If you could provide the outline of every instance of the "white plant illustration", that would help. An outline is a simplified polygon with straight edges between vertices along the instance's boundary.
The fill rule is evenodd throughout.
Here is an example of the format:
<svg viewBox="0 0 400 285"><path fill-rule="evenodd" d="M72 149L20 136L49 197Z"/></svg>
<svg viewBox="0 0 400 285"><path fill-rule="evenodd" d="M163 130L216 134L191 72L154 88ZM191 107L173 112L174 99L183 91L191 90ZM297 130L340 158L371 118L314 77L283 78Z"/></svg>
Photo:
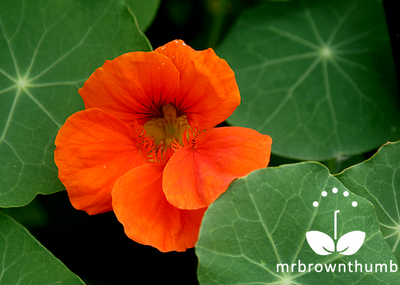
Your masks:
<svg viewBox="0 0 400 285"><path fill-rule="evenodd" d="M336 244L336 249L335 246L335 242L337 239L337 214L341 211L337 209L334 213L334 240L328 235L322 232L318 231L310 231L306 233L306 238L309 245L314 252L319 255L329 255L335 252L337 252L343 255L352 255L356 253L360 248L364 242L365 238L365 232L359 231L352 231L347 233L340 237ZM337 188L333 188L332 191L333 193L337 193ZM347 190L344 194L344 196L348 196ZM324 190L323 197L327 195ZM354 208L357 204L353 204Z"/></svg>

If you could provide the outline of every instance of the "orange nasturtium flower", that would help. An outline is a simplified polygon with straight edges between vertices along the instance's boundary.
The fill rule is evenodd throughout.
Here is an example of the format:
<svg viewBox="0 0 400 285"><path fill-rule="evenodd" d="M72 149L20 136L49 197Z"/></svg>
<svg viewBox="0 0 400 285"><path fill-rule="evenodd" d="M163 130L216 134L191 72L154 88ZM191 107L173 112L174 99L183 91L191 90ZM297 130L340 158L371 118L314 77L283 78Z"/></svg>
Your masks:
<svg viewBox="0 0 400 285"><path fill-rule="evenodd" d="M112 210L123 225L127 236L140 243L153 246L162 251L183 251L195 245L203 215L208 206L225 191L233 180L246 175L250 172L268 166L272 141L269 136L261 134L254 130L240 127L214 127L229 117L240 103L240 95L233 72L225 61L217 56L212 49L197 52L180 40L175 40L151 52L129 52L107 62L91 75L79 92L85 103L85 109L70 116L60 130L56 139L55 161L59 169L59 178L66 188L72 204L76 209L83 210L92 215Z"/></svg>

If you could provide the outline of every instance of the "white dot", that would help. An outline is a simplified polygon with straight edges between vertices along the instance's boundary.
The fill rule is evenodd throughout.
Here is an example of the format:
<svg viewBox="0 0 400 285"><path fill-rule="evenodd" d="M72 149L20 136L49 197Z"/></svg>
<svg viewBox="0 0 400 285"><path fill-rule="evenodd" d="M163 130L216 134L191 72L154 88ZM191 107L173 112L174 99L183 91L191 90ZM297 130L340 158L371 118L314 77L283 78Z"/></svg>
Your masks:
<svg viewBox="0 0 400 285"><path fill-rule="evenodd" d="M329 57L331 55L331 51L328 47L324 47L326 48L321 49L321 55L325 57Z"/></svg>
<svg viewBox="0 0 400 285"><path fill-rule="evenodd" d="M313 204L314 207L318 207L319 203L316 201L314 201Z"/></svg>
<svg viewBox="0 0 400 285"><path fill-rule="evenodd" d="M353 207L357 207L358 203L355 201L353 201L352 204Z"/></svg>
<svg viewBox="0 0 400 285"><path fill-rule="evenodd" d="M26 87L27 83L27 81L25 79L21 78L19 78L17 84L19 88L23 88Z"/></svg>
<svg viewBox="0 0 400 285"><path fill-rule="evenodd" d="M349 192L348 191L344 191L343 194L346 198L347 197L349 196Z"/></svg>
<svg viewBox="0 0 400 285"><path fill-rule="evenodd" d="M320 194L324 197L326 197L328 193L325 191L324 191Z"/></svg>
<svg viewBox="0 0 400 285"><path fill-rule="evenodd" d="M334 187L332 190L333 193L337 193L338 192L338 188Z"/></svg>

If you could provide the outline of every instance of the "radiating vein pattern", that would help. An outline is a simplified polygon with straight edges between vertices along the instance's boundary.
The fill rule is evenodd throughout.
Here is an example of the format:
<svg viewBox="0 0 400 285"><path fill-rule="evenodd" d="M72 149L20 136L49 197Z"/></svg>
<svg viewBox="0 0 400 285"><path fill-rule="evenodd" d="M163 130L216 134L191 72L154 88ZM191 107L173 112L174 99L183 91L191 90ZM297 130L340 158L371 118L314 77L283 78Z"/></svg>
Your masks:
<svg viewBox="0 0 400 285"><path fill-rule="evenodd" d="M196 250L199 260L198 276L201 284L314 284L316 279L322 280L326 283L355 284L365 278L371 278L367 283L382 282L387 285L400 277L395 274L384 274L365 270L364 264L383 263L394 257L389 247L385 244L373 206L366 200L353 194L320 163L306 162L258 170L232 183L229 189L210 206L203 219ZM353 231L363 231L366 237L359 251L349 256L335 252L327 255L320 255L312 250L306 238L307 232L319 231L334 238L334 227L333 214L340 209L340 216L336 242L344 235ZM362 265L363 269L354 271L355 260ZM343 271L343 265L349 265L351 261L353 268ZM318 208L313 204L318 200ZM355 200L358 207L352 206Z"/></svg>
<svg viewBox="0 0 400 285"><path fill-rule="evenodd" d="M318 4L310 0L306 0L293 3L270 3L245 13L217 52L228 61L235 71L243 99L241 104L229 120L230 123L254 128L273 137L274 141L272 151L278 155L305 160L322 160L365 152L384 143L399 125L400 117L397 109L396 82L382 3L370 0L364 1L355 0L349 1L337 0Z"/></svg>
<svg viewBox="0 0 400 285"><path fill-rule="evenodd" d="M48 194L64 189L57 177L57 170L53 160L54 140L58 130L68 116L84 107L78 91L90 74L103 64L106 59L112 59L125 52L133 50L150 50L146 37L138 29L136 22L123 1L102 0L98 1L83 0L41 1L17 0L17 1L0 1L0 185L0 207L18 206L27 204L38 193Z"/></svg>

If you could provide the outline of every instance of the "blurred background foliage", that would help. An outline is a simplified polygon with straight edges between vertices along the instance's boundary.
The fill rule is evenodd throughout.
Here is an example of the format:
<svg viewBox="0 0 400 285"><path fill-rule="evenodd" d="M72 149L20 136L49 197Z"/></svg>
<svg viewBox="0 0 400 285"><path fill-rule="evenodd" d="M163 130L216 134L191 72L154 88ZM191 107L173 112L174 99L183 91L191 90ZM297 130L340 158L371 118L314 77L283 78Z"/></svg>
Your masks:
<svg viewBox="0 0 400 285"><path fill-rule="evenodd" d="M62 191L51 195L39 195L27 206L19 208L0 209L5 213L12 217L28 229L38 241L65 264L69 269L80 277L87 284L162 284L186 284L198 284L196 275L197 265L197 259L193 249L183 253L162 253L153 248L137 244L128 238L124 234L122 225L118 223L113 212L93 216L89 216L84 212L75 210L70 203L66 192ZM144 31L154 49L174 39L182 39L195 49L204 49L210 47L217 48L229 31L235 21L243 10L257 5L268 0L161 0L153 22L144 24ZM399 60L399 47L398 12L394 7L396 1L383 1L387 18L397 69ZM350 158L340 168L362 161L371 155L373 152ZM278 165L295 161L273 156L270 165Z"/></svg>

